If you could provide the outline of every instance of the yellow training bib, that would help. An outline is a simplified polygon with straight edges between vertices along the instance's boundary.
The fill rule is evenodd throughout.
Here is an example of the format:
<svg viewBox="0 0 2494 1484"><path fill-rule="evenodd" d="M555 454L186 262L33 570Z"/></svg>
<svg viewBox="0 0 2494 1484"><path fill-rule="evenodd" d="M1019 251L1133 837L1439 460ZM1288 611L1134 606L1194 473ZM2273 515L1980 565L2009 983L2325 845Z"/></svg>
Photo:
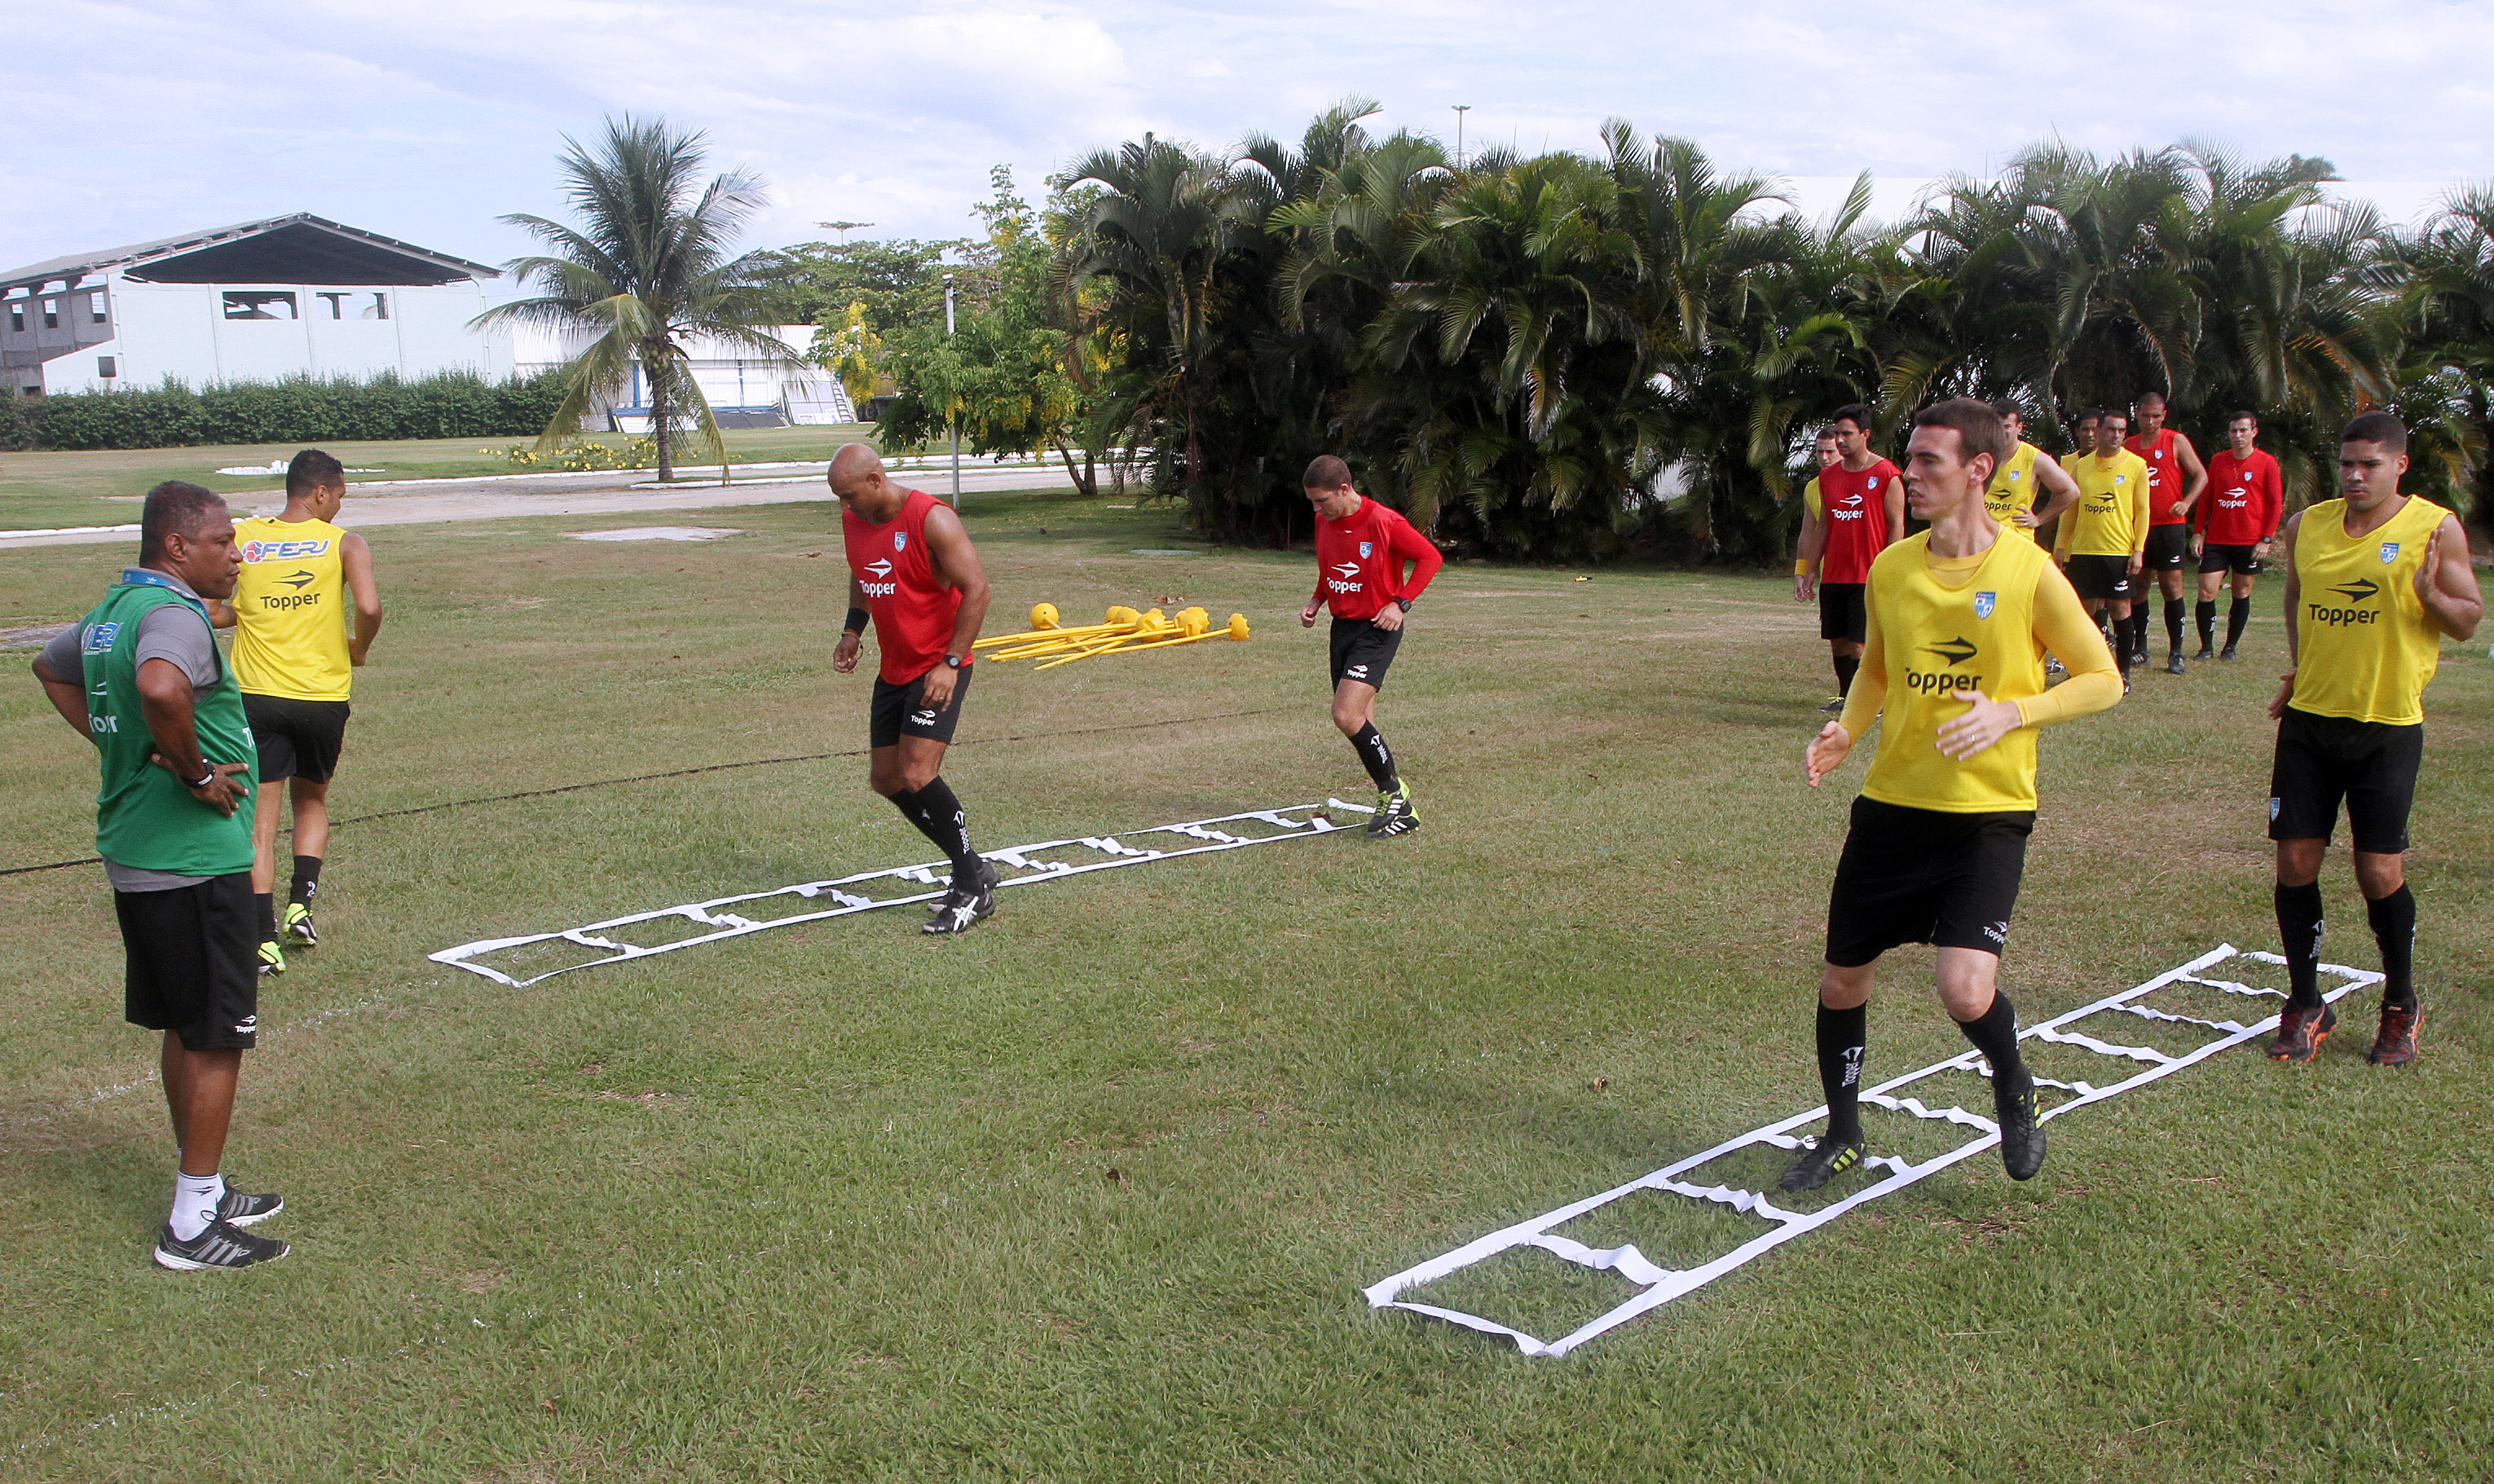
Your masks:
<svg viewBox="0 0 2494 1484"><path fill-rule="evenodd" d="M2064 549L2073 555L2130 555L2140 550L2148 519L2148 469L2144 459L2124 449L2106 460L2087 453L2063 465L2080 488L2080 500L2061 518L2070 533Z"/></svg>
<svg viewBox="0 0 2494 1484"><path fill-rule="evenodd" d="M2298 657L2292 707L2309 713L2394 725L2421 724L2421 693L2437 670L2442 637L2426 619L2415 586L2429 539L2449 511L2430 501L2411 496L2401 510L2378 529L2357 539L2346 535L2343 499L2309 505L2296 531L2294 558L2300 600L2296 614Z"/></svg>
<svg viewBox="0 0 2494 1484"><path fill-rule="evenodd" d="M2036 510L2041 502L2033 470L2040 449L2021 439L2008 460L1997 468L1985 491L1986 509L2000 526L2004 534L2034 541L2035 530L2015 521L2017 512Z"/></svg>
<svg viewBox="0 0 2494 1484"><path fill-rule="evenodd" d="M350 697L351 668L348 625L350 620L342 561L343 529L322 520L292 523L255 517L235 524L243 563L231 603L239 620L230 658L240 687L244 692L300 700L344 701Z"/></svg>
<svg viewBox="0 0 2494 1484"><path fill-rule="evenodd" d="M1999 540L1967 571L1944 574L1931 571L1927 530L1886 549L1872 564L1867 596L1877 617L1888 682L1881 740L1862 792L1882 803L1942 812L1982 813L2034 810L2038 734L2033 726L2020 727L1975 757L1959 762L1937 751L1937 727L1968 712L1969 704L1952 698L1958 689L1978 689L1992 700L2021 700L2045 690L2044 657L2034 632L2037 582L2066 581L2033 541Z"/></svg>

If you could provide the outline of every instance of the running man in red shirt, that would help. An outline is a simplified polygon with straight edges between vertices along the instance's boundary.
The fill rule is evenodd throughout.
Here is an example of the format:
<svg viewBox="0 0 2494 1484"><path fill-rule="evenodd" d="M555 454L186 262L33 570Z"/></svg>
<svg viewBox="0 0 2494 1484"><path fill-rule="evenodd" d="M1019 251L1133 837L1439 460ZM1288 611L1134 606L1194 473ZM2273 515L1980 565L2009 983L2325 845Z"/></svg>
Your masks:
<svg viewBox="0 0 2494 1484"><path fill-rule="evenodd" d="M2255 414L2249 410L2233 413L2228 422L2229 447L2213 456L2208 476L2209 493L2194 509L2193 552L2200 563L2199 594L2195 614L2201 645L2197 659L2211 659L2216 596L2226 574L2232 573L2233 599L2223 651L2213 657L2230 662L2237 658L2236 646L2250 615L2254 580L2277 531L2283 513L2282 472L2275 458L2256 446L2260 427Z"/></svg>
<svg viewBox="0 0 2494 1484"><path fill-rule="evenodd" d="M931 935L958 934L992 913L997 870L972 847L961 803L939 774L971 678L972 649L989 602L989 588L958 515L932 497L893 483L873 448L852 442L837 450L826 477L843 508L843 532L850 576L849 608L832 663L838 674L854 672L869 619L877 631L881 659L870 707L870 785L943 851L952 863L951 885L923 930Z"/></svg>
<svg viewBox="0 0 2494 1484"><path fill-rule="evenodd" d="M1350 740L1381 794L1378 809L1367 828L1368 835L1383 838L1417 829L1408 784L1401 779L1390 750L1374 723L1374 703L1399 648L1409 611L1444 563L1439 550L1399 513L1354 491L1346 462L1325 454L1308 465L1302 484L1316 515L1315 552L1320 569L1318 587L1299 617L1303 627L1313 627L1322 607L1332 611L1328 667L1333 683L1332 716L1336 727Z"/></svg>
<svg viewBox="0 0 2494 1484"><path fill-rule="evenodd" d="M1872 453L1868 442L1875 422L1870 407L1853 403L1838 409L1828 427L1838 442L1839 460L1821 469L1818 478L1822 522L1816 533L1806 530L1797 581L1814 580L1819 601L1822 638L1829 640L1840 691L1823 712L1840 712L1860 663L1868 628L1865 591L1871 562L1888 544L1905 535L1904 485L1894 464ZM1819 537L1814 549L1809 543L1813 532Z"/></svg>
<svg viewBox="0 0 2494 1484"><path fill-rule="evenodd" d="M2136 403L2138 432L2123 445L2142 459L2149 469L2150 524L2144 559L2145 571L2155 574L2164 595L2164 618L2170 645L2168 674L2184 674L2182 627L2190 518L2210 480L2189 438L2165 426L2169 409L2163 394L2151 390L2141 394ZM2144 591L2134 605L2128 638L2133 665L2147 661L2146 630L2147 605Z"/></svg>

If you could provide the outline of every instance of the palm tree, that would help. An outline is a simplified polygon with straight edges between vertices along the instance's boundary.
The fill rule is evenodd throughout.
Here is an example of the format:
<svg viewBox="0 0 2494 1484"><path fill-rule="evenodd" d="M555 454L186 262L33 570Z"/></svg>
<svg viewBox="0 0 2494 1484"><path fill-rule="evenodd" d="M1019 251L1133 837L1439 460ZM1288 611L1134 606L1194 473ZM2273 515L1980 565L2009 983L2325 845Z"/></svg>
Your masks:
<svg viewBox="0 0 2494 1484"><path fill-rule="evenodd" d="M726 454L714 415L689 370L686 341L701 336L727 343L741 354L782 369L798 364L785 346L760 328L774 319L760 253L729 258L727 247L764 199L760 180L741 171L725 171L703 183L704 135L628 116L609 120L594 152L568 137L562 167L579 227L525 213L501 218L543 242L549 253L513 258L505 268L539 294L494 308L473 325L527 324L585 332L595 337L563 368L565 393L540 439L540 448L573 434L595 400L620 392L636 364L646 379L662 481L672 477L672 423L685 410L725 477Z"/></svg>

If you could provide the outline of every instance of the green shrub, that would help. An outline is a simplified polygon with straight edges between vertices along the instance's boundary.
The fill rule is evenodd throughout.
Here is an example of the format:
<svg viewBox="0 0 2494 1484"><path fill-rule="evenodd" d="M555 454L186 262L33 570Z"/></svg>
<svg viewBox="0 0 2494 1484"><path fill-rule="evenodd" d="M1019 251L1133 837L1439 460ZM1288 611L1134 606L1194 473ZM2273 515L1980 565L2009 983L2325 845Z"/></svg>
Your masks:
<svg viewBox="0 0 2494 1484"><path fill-rule="evenodd" d="M542 433L563 394L557 373L494 382L467 372L444 372L410 380L385 372L368 379L297 376L271 382L220 383L195 390L169 378L158 387L14 399L8 415L0 416L0 446L15 434L23 446L58 450L126 449L199 445L534 436Z"/></svg>

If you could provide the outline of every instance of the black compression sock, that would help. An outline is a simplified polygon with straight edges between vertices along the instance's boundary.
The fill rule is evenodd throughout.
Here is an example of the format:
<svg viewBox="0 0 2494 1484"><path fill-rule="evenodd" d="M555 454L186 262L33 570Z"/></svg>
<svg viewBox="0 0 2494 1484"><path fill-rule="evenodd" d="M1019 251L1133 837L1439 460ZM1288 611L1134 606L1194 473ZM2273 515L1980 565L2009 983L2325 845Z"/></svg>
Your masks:
<svg viewBox="0 0 2494 1484"><path fill-rule="evenodd" d="M321 857L297 855L293 859L293 877L289 898L291 902L309 904L316 895L323 861Z"/></svg>
<svg viewBox="0 0 2494 1484"><path fill-rule="evenodd" d="M915 795L922 816L919 827L948 854L957 874L967 880L976 876L979 859L968 834L964 808L947 783L939 776L917 790Z"/></svg>
<svg viewBox="0 0 2494 1484"><path fill-rule="evenodd" d="M2274 889L2275 911L2290 977L2290 1005L2308 1010L2323 1003L2317 982L2319 954L2325 928L2322 891L2317 881L2296 888L2279 884Z"/></svg>
<svg viewBox="0 0 2494 1484"><path fill-rule="evenodd" d="M2131 663L2131 649L2127 642L2127 621L2115 623L2115 633L2111 642L2111 647L2118 669L2126 681Z"/></svg>
<svg viewBox="0 0 2494 1484"><path fill-rule="evenodd" d="M1399 774L1389 746L1371 721L1349 739L1362 764L1381 793L1393 793L1399 785Z"/></svg>
<svg viewBox="0 0 2494 1484"><path fill-rule="evenodd" d="M2229 612L2227 636L2225 648L2230 650L2235 648L2250 616L2252 608L2251 600L2246 596L2234 599Z"/></svg>
<svg viewBox="0 0 2494 1484"><path fill-rule="evenodd" d="M2023 1093L2032 1082L2019 1050L2015 1008L2005 995L1996 991L1992 1005L1983 1016L1971 1021L1956 1022L1966 1039L1981 1051L1992 1069L1995 1087Z"/></svg>
<svg viewBox="0 0 2494 1484"><path fill-rule="evenodd" d="M274 905L274 892L254 893L259 925L259 941L264 943L274 941L276 937L276 924Z"/></svg>
<svg viewBox="0 0 2494 1484"><path fill-rule="evenodd" d="M1860 655L1836 655L1833 662L1840 695L1848 696L1851 683L1860 667Z"/></svg>
<svg viewBox="0 0 2494 1484"><path fill-rule="evenodd" d="M2216 606L2213 600L2201 600L2195 606L2194 618L2202 648L2205 650L2214 648L2213 637Z"/></svg>
<svg viewBox="0 0 2494 1484"><path fill-rule="evenodd" d="M2143 599L2135 605L2131 620L2131 632L2132 646L2135 652L2144 652L2146 647L2149 617L2146 600Z"/></svg>
<svg viewBox="0 0 2494 1484"><path fill-rule="evenodd" d="M2386 978L2383 1002L2386 1008L2412 1010L2417 1007L2412 966L2417 912L2413 893L2404 883L2398 891L2385 897L2367 899L2367 916L2378 946Z"/></svg>
<svg viewBox="0 0 2494 1484"><path fill-rule="evenodd" d="M2164 602L2163 615L2171 651L2178 653L2182 647L2184 604L2181 599L2170 598Z"/></svg>
<svg viewBox="0 0 2494 1484"><path fill-rule="evenodd" d="M1830 1141L1859 1143L1863 1138L1859 1110L1860 1080L1867 1037L1867 1005L1840 1011L1821 1004L1817 1009L1815 1028L1817 1056L1829 1115L1826 1136Z"/></svg>

